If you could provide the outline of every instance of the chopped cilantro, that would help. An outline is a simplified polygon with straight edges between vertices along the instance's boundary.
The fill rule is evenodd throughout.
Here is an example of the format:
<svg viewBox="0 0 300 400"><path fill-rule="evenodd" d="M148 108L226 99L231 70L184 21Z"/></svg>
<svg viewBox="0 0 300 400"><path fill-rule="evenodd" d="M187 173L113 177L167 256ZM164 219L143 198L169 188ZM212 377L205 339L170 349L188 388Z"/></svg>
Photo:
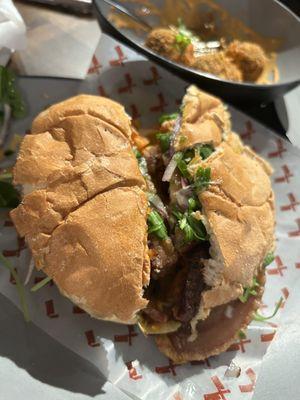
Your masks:
<svg viewBox="0 0 300 400"><path fill-rule="evenodd" d="M24 104L21 98L20 94L16 88L15 83L15 77L12 71L3 66L0 66L0 108L4 106L4 104L8 104L11 108L12 113L12 117L17 118L23 117L25 113L25 109ZM4 115L2 108L2 115Z"/></svg>
<svg viewBox="0 0 300 400"><path fill-rule="evenodd" d="M244 331L242 330L241 329L238 333L239 338L242 339L246 339L246 335Z"/></svg>
<svg viewBox="0 0 300 400"><path fill-rule="evenodd" d="M244 292L243 293L239 298L239 299L242 303L246 303L251 295L254 296L258 295L257 294L256 288L259 287L259 283L257 281L255 277L253 279L252 286L244 288Z"/></svg>
<svg viewBox="0 0 300 400"><path fill-rule="evenodd" d="M182 152L177 152L175 155L175 160L178 168L181 174L184 178L190 179L190 175L187 168L187 163L185 159L184 158L184 153Z"/></svg>
<svg viewBox="0 0 300 400"><path fill-rule="evenodd" d="M148 233L150 234L152 233L156 235L159 239L164 240L166 239L168 235L166 227L162 218L157 211L153 210L149 213L147 220L148 224Z"/></svg>
<svg viewBox="0 0 300 400"><path fill-rule="evenodd" d="M257 312L254 313L254 315L253 319L256 321L264 322L265 321L273 318L277 313L282 304L283 300L283 299L281 296L280 299L275 308L273 313L270 316L266 317L261 315Z"/></svg>
<svg viewBox="0 0 300 400"><path fill-rule="evenodd" d="M199 153L202 159L206 159L207 158L212 154L214 150L212 146L208 145L203 145L199 147L198 146L199 152Z"/></svg>
<svg viewBox="0 0 300 400"><path fill-rule="evenodd" d="M173 214L177 220L178 227L182 230L184 234L184 238L186 243L193 241L204 241L208 238L206 230L204 225L202 221L195 218L192 211L190 210L183 213L175 209L173 210Z"/></svg>
<svg viewBox="0 0 300 400"><path fill-rule="evenodd" d="M164 153L168 151L170 146L171 135L169 131L168 133L158 133L156 134L156 138L159 140L160 144L161 151Z"/></svg>
<svg viewBox="0 0 300 400"><path fill-rule="evenodd" d="M185 35L184 33L178 32L175 37L176 48L181 52L183 52L186 48L191 42L191 38Z"/></svg>
<svg viewBox="0 0 300 400"><path fill-rule="evenodd" d="M159 119L159 123L162 124L166 121L168 121L176 119L179 115L179 113L175 112L176 113L167 114L163 114Z"/></svg>
<svg viewBox="0 0 300 400"><path fill-rule="evenodd" d="M271 252L267 254L263 262L263 267L267 267L269 265L274 261L275 257L273 253L274 252Z"/></svg>
<svg viewBox="0 0 300 400"><path fill-rule="evenodd" d="M201 191L205 189L209 186L211 179L211 168L207 167L208 168L199 167L196 173L195 179L194 181L194 185L197 192Z"/></svg>

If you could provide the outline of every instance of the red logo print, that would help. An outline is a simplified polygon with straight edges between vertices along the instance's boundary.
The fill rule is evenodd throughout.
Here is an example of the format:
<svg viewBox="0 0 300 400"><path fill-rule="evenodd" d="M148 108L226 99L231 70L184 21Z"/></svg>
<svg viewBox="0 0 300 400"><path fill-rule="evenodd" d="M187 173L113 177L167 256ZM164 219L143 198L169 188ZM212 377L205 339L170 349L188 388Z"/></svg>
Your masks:
<svg viewBox="0 0 300 400"><path fill-rule="evenodd" d="M300 206L300 202L296 200L296 198L294 194L292 193L288 193L287 196L290 202L288 205L285 205L280 207L281 211L287 211L291 210L296 211L296 208L299 204Z"/></svg>
<svg viewBox="0 0 300 400"><path fill-rule="evenodd" d="M241 135L241 137L245 140L251 140L253 135L255 132L254 128L253 127L252 123L249 119L249 121L246 121L245 126L245 130Z"/></svg>
<svg viewBox="0 0 300 400"><path fill-rule="evenodd" d="M113 66L118 66L122 65L123 67L123 63L127 58L124 54L121 47L119 45L115 47L115 50L117 54L118 58L116 59L110 60L110 65Z"/></svg>
<svg viewBox="0 0 300 400"><path fill-rule="evenodd" d="M57 318L59 316L55 311L54 304L53 300L49 300L45 302L47 316L50 318Z"/></svg>
<svg viewBox="0 0 300 400"><path fill-rule="evenodd" d="M251 382L250 384L244 385L239 385L239 388L242 393L252 392L253 391L255 386L256 376L255 372L250 368L249 367L246 371L246 373L248 376Z"/></svg>
<svg viewBox="0 0 300 400"><path fill-rule="evenodd" d="M275 183L281 183L285 182L289 183L290 181L289 177L290 178L294 176L291 172L288 166L287 165L283 165L281 168L283 172L283 175L276 178L275 179Z"/></svg>
<svg viewBox="0 0 300 400"><path fill-rule="evenodd" d="M270 275L278 275L283 276L283 272L282 271L287 269L287 267L283 265L281 258L278 256L276 256L275 259L276 267L271 269L272 268L268 268L267 271L267 273Z"/></svg>
<svg viewBox="0 0 300 400"><path fill-rule="evenodd" d="M204 400L226 400L225 394L231 393L232 392L228 389L226 389L220 380L217 376L213 376L211 379L215 386L217 390L217 392L212 393L204 395Z"/></svg>
<svg viewBox="0 0 300 400"><path fill-rule="evenodd" d="M261 334L260 336L261 340L261 342L268 342L272 341L275 335L276 331L273 332L265 334Z"/></svg>
<svg viewBox="0 0 300 400"><path fill-rule="evenodd" d="M282 154L288 150L285 148L284 147L282 139L277 139L276 141L277 149L276 151L268 153L268 157L271 158L278 157L283 158L282 155Z"/></svg>
<svg viewBox="0 0 300 400"><path fill-rule="evenodd" d="M171 373L172 373L173 376L176 376L176 372L175 368L178 366L171 361L173 360L169 360L169 364L165 366L156 367L155 369L156 373L160 374Z"/></svg>
<svg viewBox="0 0 300 400"><path fill-rule="evenodd" d="M132 117L133 120L135 120L139 118L140 116L141 118L141 116L138 110L136 105L135 104L131 104L133 105L130 105L131 113L130 113Z"/></svg>
<svg viewBox="0 0 300 400"><path fill-rule="evenodd" d="M98 92L100 96L104 97L108 97L106 92L103 86L101 84L98 88Z"/></svg>
<svg viewBox="0 0 300 400"><path fill-rule="evenodd" d="M84 310L77 306L73 306L73 311L72 309L73 314L85 314L86 312Z"/></svg>
<svg viewBox="0 0 300 400"><path fill-rule="evenodd" d="M14 226L12 221L11 220L8 220L4 221L4 222L3 226L6 227L13 227Z"/></svg>
<svg viewBox="0 0 300 400"><path fill-rule="evenodd" d="M165 101L164 97L162 93L159 93L158 95L158 99L159 101L157 105L150 107L150 111L152 112L156 112L163 113L165 111L165 107L168 105Z"/></svg>
<svg viewBox="0 0 300 400"><path fill-rule="evenodd" d="M132 344L132 338L138 336L138 332L137 334L134 330L134 326L133 325L129 325L127 326L128 330L128 334L119 335L115 335L114 337L114 341L117 342L125 342L129 344L130 347Z"/></svg>
<svg viewBox="0 0 300 400"><path fill-rule="evenodd" d="M26 247L25 243L24 238L17 237L18 245L17 249L13 250L4 250L3 252L3 256L6 257L19 257L22 250L26 248Z"/></svg>
<svg viewBox="0 0 300 400"><path fill-rule="evenodd" d="M133 365L133 361L130 361L126 363L127 368L129 372L129 377L134 380L137 380L142 379L142 375L138 374L136 369Z"/></svg>
<svg viewBox="0 0 300 400"><path fill-rule="evenodd" d="M285 287L281 289L281 291L283 295L283 297L285 301L282 301L280 309L281 308L283 308L287 299L288 299L289 295L289 291L287 287Z"/></svg>
<svg viewBox="0 0 300 400"><path fill-rule="evenodd" d="M133 82L132 77L129 73L126 73L124 76L126 84L125 86L119 88L118 91L120 93L128 93L126 92L132 93L132 88L136 86Z"/></svg>
<svg viewBox="0 0 300 400"><path fill-rule="evenodd" d="M95 55L93 55L91 65L88 70L88 74L95 74L93 73L99 74L99 70L102 66L99 62Z"/></svg>
<svg viewBox="0 0 300 400"><path fill-rule="evenodd" d="M157 68L155 66L151 66L150 69L152 76L152 78L151 79L147 79L143 80L144 85L157 85L158 80L162 79L161 78L161 77L158 73Z"/></svg>
<svg viewBox="0 0 300 400"><path fill-rule="evenodd" d="M245 347L244 345L252 342L251 341L250 339L241 339L237 342L232 344L227 350L228 351L236 351L240 350L243 354L244 353L246 352Z"/></svg>
<svg viewBox="0 0 300 400"><path fill-rule="evenodd" d="M100 343L96 341L93 330L88 330L90 331L86 331L85 334L87 341L88 345L91 347L99 347L100 345Z"/></svg>
<svg viewBox="0 0 300 400"><path fill-rule="evenodd" d="M300 236L300 218L297 218L295 221L298 227L298 229L294 231L289 232L288 235L290 237L296 237Z"/></svg>

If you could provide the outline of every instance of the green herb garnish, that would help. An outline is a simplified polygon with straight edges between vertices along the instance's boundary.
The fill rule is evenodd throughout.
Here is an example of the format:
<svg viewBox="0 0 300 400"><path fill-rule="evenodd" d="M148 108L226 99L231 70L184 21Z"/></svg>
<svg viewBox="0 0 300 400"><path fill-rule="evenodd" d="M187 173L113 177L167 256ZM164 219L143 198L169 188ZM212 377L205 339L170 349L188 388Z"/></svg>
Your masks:
<svg viewBox="0 0 300 400"><path fill-rule="evenodd" d="M10 149L8 149L4 151L4 156L10 156L14 154L14 150Z"/></svg>
<svg viewBox="0 0 300 400"><path fill-rule="evenodd" d="M267 254L263 262L263 267L267 267L269 265L274 261L275 257L274 253L272 252L271 252Z"/></svg>
<svg viewBox="0 0 300 400"><path fill-rule="evenodd" d="M175 45L177 49L182 53L191 42L192 44L192 40L194 37L193 33L189 30L186 27L181 18L179 18L178 21L178 26L177 33L175 37Z"/></svg>
<svg viewBox="0 0 300 400"><path fill-rule="evenodd" d="M251 295L254 296L258 295L257 294L256 288L260 286L255 277L253 279L252 286L244 288L244 290L243 294L239 297L239 299L242 303L246 303Z"/></svg>
<svg viewBox="0 0 300 400"><path fill-rule="evenodd" d="M173 210L173 215L176 217L178 226L184 233L184 238L186 243L193 241L204 241L208 238L206 230L204 225L202 221L195 218L192 211L189 210L184 213L177 210Z"/></svg>
<svg viewBox="0 0 300 400"><path fill-rule="evenodd" d="M32 291L30 292L35 292L42 288L43 287L52 280L52 278L48 276L46 277L36 284L30 289Z"/></svg>
<svg viewBox="0 0 300 400"><path fill-rule="evenodd" d="M209 157L214 151L213 147L209 145L203 145L199 147L198 146L198 150L200 155L202 159L205 159Z"/></svg>
<svg viewBox="0 0 300 400"><path fill-rule="evenodd" d="M20 94L15 85L15 76L12 71L11 71L5 67L0 66L0 107L3 107L4 104L8 104L11 107L12 117L16 118L20 118L24 116L25 112L25 108ZM1 110L3 115L3 110Z"/></svg>
<svg viewBox="0 0 300 400"><path fill-rule="evenodd" d="M184 153L182 152L177 152L175 155L175 160L178 168L181 174L184 178L190 179L191 177L188 171L187 167L187 163L185 159L184 158Z"/></svg>
<svg viewBox="0 0 300 400"><path fill-rule="evenodd" d="M165 240L168 236L166 227L164 222L162 218L158 212L154 210L152 210L149 214L147 219L148 227L148 232L149 234L153 233L154 234L161 240Z"/></svg>
<svg viewBox="0 0 300 400"><path fill-rule="evenodd" d="M264 322L265 321L273 318L277 313L282 304L283 300L283 299L281 296L280 299L275 308L273 314L267 317L261 315L257 312L254 313L254 315L253 319L256 321Z"/></svg>
<svg viewBox="0 0 300 400"><path fill-rule="evenodd" d="M194 185L197 192L201 191L207 188L209 185L211 181L211 168L209 167L205 168L201 167L200 166L196 173L194 181Z"/></svg>
<svg viewBox="0 0 300 400"><path fill-rule="evenodd" d="M246 335L244 331L240 330L238 333L239 338L242 339L246 339Z"/></svg>
<svg viewBox="0 0 300 400"><path fill-rule="evenodd" d="M168 121L176 119L179 115L180 114L176 112L174 113L168 114L164 114L160 116L159 121L160 124L162 124L166 121Z"/></svg>
<svg viewBox="0 0 300 400"><path fill-rule="evenodd" d="M19 297L21 308L23 312L24 318L26 322L30 321L29 313L25 295L24 287L21 282L18 273L10 262L6 257L5 258L1 252L0 254L0 260L6 269L10 272L14 279L16 283L16 287Z"/></svg>
<svg viewBox="0 0 300 400"><path fill-rule="evenodd" d="M133 151L135 155L135 157L139 160L142 156L141 152L135 147L133 147Z"/></svg>
<svg viewBox="0 0 300 400"><path fill-rule="evenodd" d="M18 192L10 182L2 181L0 181L0 208L14 208L18 206L20 202L20 196Z"/></svg>
<svg viewBox="0 0 300 400"><path fill-rule="evenodd" d="M191 38L180 32L178 33L177 33L175 37L175 41L177 49L181 52L183 52L186 48L191 42Z"/></svg>
<svg viewBox="0 0 300 400"><path fill-rule="evenodd" d="M168 151L170 147L170 144L171 136L170 132L166 133L158 133L156 134L156 138L159 140L160 144L161 151L164 153Z"/></svg>
<svg viewBox="0 0 300 400"><path fill-rule="evenodd" d="M192 197L188 199L188 211L190 212L195 211L200 208L200 204L198 198L194 197Z"/></svg>

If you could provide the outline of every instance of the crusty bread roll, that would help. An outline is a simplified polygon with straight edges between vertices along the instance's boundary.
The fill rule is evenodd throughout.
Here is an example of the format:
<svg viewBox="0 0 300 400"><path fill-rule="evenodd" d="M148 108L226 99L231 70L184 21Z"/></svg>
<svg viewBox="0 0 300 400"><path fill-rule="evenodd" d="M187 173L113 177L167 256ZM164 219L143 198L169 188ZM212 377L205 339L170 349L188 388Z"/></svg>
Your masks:
<svg viewBox="0 0 300 400"><path fill-rule="evenodd" d="M207 159L201 160L190 168L190 173L194 174L199 167L211 169L211 184L198 194L201 210L201 218L209 235L210 247L210 257L203 259L203 277L207 288L201 292L198 311L190 322L191 332L177 332L157 337L157 343L161 351L176 362L185 362L191 360L200 360L225 350L235 339L239 330L244 328L251 320L253 312L259 307L259 301L263 292L264 278L263 263L267 254L273 251L275 218L274 213L274 195L271 187L270 176L272 172L271 166L248 147L244 145L236 134L230 131L229 115L219 99L204 93L194 86L190 86L183 98L180 127L175 143L175 151L184 150L200 144L210 144L216 149ZM260 286L258 294L243 304L238 298L243 294L244 288L252 287L254 277L260 277ZM233 309L230 320L224 314L228 305ZM220 326L216 323L220 318Z"/></svg>
<svg viewBox="0 0 300 400"><path fill-rule="evenodd" d="M130 119L122 106L108 99L95 96L81 95L54 105L42 113L33 121L31 134L24 137L14 171L14 183L22 185L24 189L24 196L21 204L11 212L11 217L20 235L24 236L32 252L37 268L41 269L54 280L61 292L94 317L127 323L131 323L135 321L137 311L146 306L147 300L143 298L143 287L148 284L150 274L147 241L147 200L145 192L145 181L141 174L132 148L131 137L132 132Z"/></svg>
<svg viewBox="0 0 300 400"><path fill-rule="evenodd" d="M175 160L176 152L190 151L198 145L211 145L211 151L207 157L197 155L187 164L188 178L180 175L180 168L175 165L169 187L169 215L155 189L141 153L160 158L162 166L165 155L147 151L148 141L141 138L131 125L131 121L121 105L108 99L89 95L80 95L54 105L42 113L33 121L31 134L24 137L14 171L14 183L23 186L23 198L21 204L10 214L20 236L24 237L31 251L37 268L42 270L55 282L62 293L94 317L128 324L138 322L143 331L157 334L156 341L160 350L177 363L203 359L227 349L237 336L238 332L250 322L253 313L259 306L265 282L264 259L274 246L274 197L270 182L271 166L248 147L231 131L230 116L220 100L191 86L184 97L180 116L174 121L165 121L163 131L177 130L170 141L173 147L169 159L170 165ZM189 186L197 206L197 218L204 224L207 236L202 241L190 243L175 251L176 233L180 230L170 215L173 206L179 206L181 214L187 213L187 208L175 203L176 191L185 190ZM195 191L195 178L199 169L210 169L210 180L203 190ZM158 221L151 232L147 224L153 206L161 212L162 218L157 214ZM255 279L257 284L256 295L252 295L245 301L240 300L246 288L250 288ZM162 237L153 235L160 228ZM188 222L188 214L181 227ZM170 224L163 225L167 218Z"/></svg>

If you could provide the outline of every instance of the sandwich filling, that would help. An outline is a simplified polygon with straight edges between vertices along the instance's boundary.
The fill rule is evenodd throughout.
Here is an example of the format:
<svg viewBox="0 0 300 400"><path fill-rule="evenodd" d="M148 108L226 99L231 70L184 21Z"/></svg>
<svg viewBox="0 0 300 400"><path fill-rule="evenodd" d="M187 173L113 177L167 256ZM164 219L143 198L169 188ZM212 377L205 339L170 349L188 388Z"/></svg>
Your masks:
<svg viewBox="0 0 300 400"><path fill-rule="evenodd" d="M227 162L228 156L240 157L242 166L247 156L253 161L248 149L244 147L236 135L230 132L229 116L225 108L218 100L199 91L194 87L190 87L183 101L181 112L162 117L160 131L156 136L160 145L149 146L143 151L148 162L153 168L153 159L157 167L166 166L161 180L168 184L168 198L167 217L165 221L166 230L172 240L179 260L173 263L167 272L152 279L144 295L149 301L148 306L139 314L139 325L145 333L154 334L177 332L180 337L191 342L195 341L198 335L200 321L215 319L215 312L210 316L213 310L235 302L247 303L251 297L261 293L262 275L264 258L272 248L273 239L272 235L265 237L260 256L255 266L251 266L248 276L235 276L228 271L236 266L229 264L223 249L225 243L221 243L215 232L211 211L218 216L229 211L223 209L223 201L230 201L226 192L227 179L232 179L236 185L235 172ZM270 221L269 231L273 230L271 198L271 190L268 186L266 192L256 206L262 206L261 201L269 201L266 213ZM253 174L266 175L270 173L265 164L258 166L253 164ZM233 205L242 210L243 198ZM229 178L221 174L223 169L228 169ZM172 333L174 343L177 336ZM232 216L224 215L231 221Z"/></svg>

